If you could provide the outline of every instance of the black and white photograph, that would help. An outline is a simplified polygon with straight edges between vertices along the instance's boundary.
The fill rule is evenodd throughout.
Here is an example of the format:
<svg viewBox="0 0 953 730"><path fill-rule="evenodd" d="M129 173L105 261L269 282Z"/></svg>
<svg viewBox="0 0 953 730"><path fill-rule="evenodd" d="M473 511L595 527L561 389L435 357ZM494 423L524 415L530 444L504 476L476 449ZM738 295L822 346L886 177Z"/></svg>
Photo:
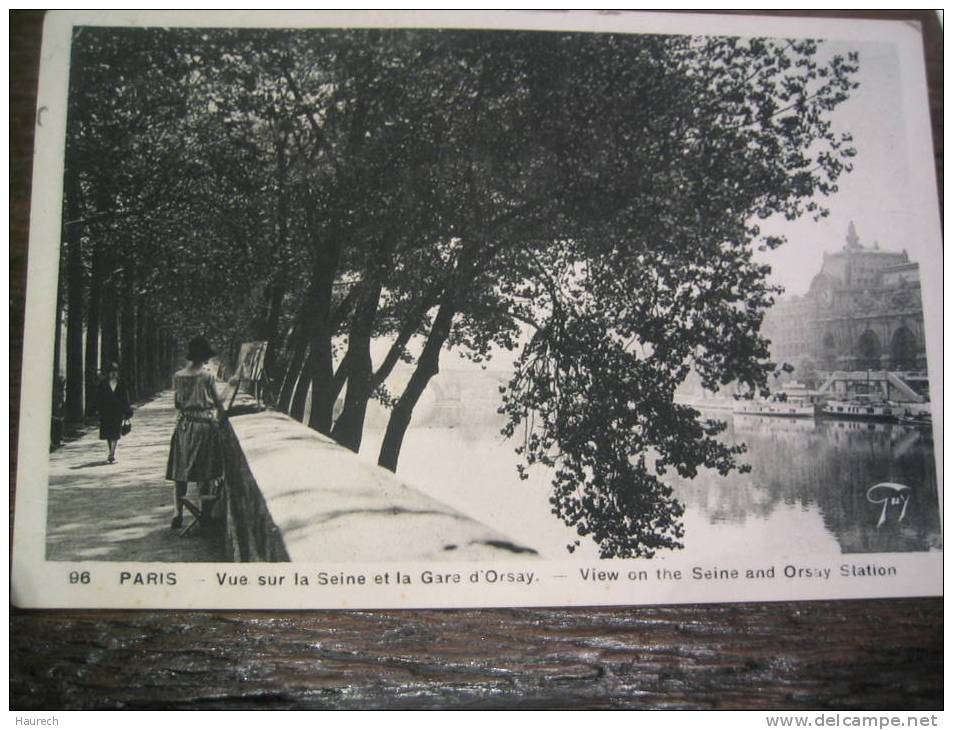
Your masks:
<svg viewBox="0 0 953 730"><path fill-rule="evenodd" d="M941 591L942 418L941 241L923 70L915 66L919 37L894 26L767 24L733 32L694 17L572 15L495 14L483 25L464 15L384 24L359 13L352 24L279 15L142 14L55 16L55 59L41 73L36 177L46 182L31 228L21 430L13 570L14 601L29 605L268 607L549 605L936 595ZM37 571L65 577L57 590L38 590ZM59 143L40 153L42 134Z"/></svg>

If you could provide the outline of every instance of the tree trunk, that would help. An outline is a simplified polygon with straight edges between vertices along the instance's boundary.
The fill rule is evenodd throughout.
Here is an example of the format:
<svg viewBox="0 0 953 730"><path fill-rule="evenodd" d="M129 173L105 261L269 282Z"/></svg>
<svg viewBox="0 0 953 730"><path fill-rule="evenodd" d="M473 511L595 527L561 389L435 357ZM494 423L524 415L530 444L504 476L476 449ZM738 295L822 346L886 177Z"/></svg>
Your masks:
<svg viewBox="0 0 953 730"><path fill-rule="evenodd" d="M53 368L54 384L60 376L62 365L61 358L62 336L63 309L64 305L63 296L63 282L64 270L61 262L57 279L55 314L54 347L53 358Z"/></svg>
<svg viewBox="0 0 953 730"><path fill-rule="evenodd" d="M471 284L480 251L479 241L465 238L461 253L453 274L444 286L439 308L423 350L412 376L391 413L380 450L378 465L392 471L396 471L400 450L415 407L430 381L439 371L439 359L441 349L448 339L457 309L457 292L464 291Z"/></svg>
<svg viewBox="0 0 953 730"><path fill-rule="evenodd" d="M298 385L303 366L305 366L310 342L313 336L320 305L317 289L319 283L316 278L306 292L304 300L300 308L291 334L288 339L290 351L289 359L282 382L278 402L278 409L290 414L292 410L302 413L307 390L310 385L310 374L303 389L304 393L299 392ZM341 304L332 319L330 330L332 334L337 328L342 308L347 309L350 293ZM293 401L297 403L297 407L293 405ZM327 283L322 280L321 285Z"/></svg>
<svg viewBox="0 0 953 730"><path fill-rule="evenodd" d="M281 344L280 318L283 301L287 290L287 280L285 272L284 252L287 246L288 232L288 213L289 203L286 184L288 167L287 152L287 128L281 128L276 135L276 239L272 260L277 273L269 290L268 311L265 323L265 335L262 339L269 343L265 353L264 376L269 379Z"/></svg>
<svg viewBox="0 0 953 730"><path fill-rule="evenodd" d="M98 413L97 394L99 367L100 314L102 275L102 256L99 244L94 244L92 259L92 276L89 291L89 298L86 331L85 358L85 412L87 416L94 416Z"/></svg>
<svg viewBox="0 0 953 730"><path fill-rule="evenodd" d="M152 373L152 384L153 392L158 393L164 389L164 380L163 376L165 368L163 344L163 334L159 326L159 315L153 315L153 323L151 343Z"/></svg>
<svg viewBox="0 0 953 730"><path fill-rule="evenodd" d="M335 403L348 379L350 370L350 363L346 354L345 356L334 373L333 384L333 390Z"/></svg>
<svg viewBox="0 0 953 730"><path fill-rule="evenodd" d="M141 370L142 396L151 396L157 392L155 345L156 333L154 318L150 311L140 308L139 316L140 328L139 343Z"/></svg>
<svg viewBox="0 0 953 730"><path fill-rule="evenodd" d="M297 376L294 380L294 391L288 412L291 417L301 422L305 422L305 409L307 402L307 398L311 383L311 363L309 357L304 363Z"/></svg>
<svg viewBox="0 0 953 730"><path fill-rule="evenodd" d="M165 329L161 333L161 349L162 353L161 358L160 387L162 389L171 387L171 376L175 369L175 352L173 339Z"/></svg>
<svg viewBox="0 0 953 730"><path fill-rule="evenodd" d="M82 227L79 221L81 210L79 199L79 187L74 177L68 177L66 222L64 224L64 238L67 248L67 308L66 359L66 390L65 417L68 422L81 423L84 418L84 392L85 388L83 335L84 305L84 280L82 244Z"/></svg>
<svg viewBox="0 0 953 730"><path fill-rule="evenodd" d="M445 293L425 346L412 376L391 414L379 455L378 465L391 471L396 471L400 450L415 407L430 381L439 371L439 360L440 352L449 335L453 318L455 314L455 306L452 288Z"/></svg>
<svg viewBox="0 0 953 730"><path fill-rule="evenodd" d="M277 402L277 409L288 414L297 382L302 370L307 352L307 343L306 328L303 322L297 322L289 338L290 352L288 361L282 381Z"/></svg>
<svg viewBox="0 0 953 730"><path fill-rule="evenodd" d="M156 392L155 383L155 369L154 346L155 327L151 313L147 310L141 313L143 323L142 332L141 347L143 351L142 359L143 367L143 373L144 393L150 396Z"/></svg>
<svg viewBox="0 0 953 730"><path fill-rule="evenodd" d="M308 350L309 338L316 314L317 308L316 284L308 287L298 313L291 333L288 339L290 352L284 375L278 400L278 410L288 413L291 406L293 397L296 393L296 387L299 380ZM332 322L332 331L336 329L338 320L341 315L341 309L346 308L349 300L353 298L350 293L338 308ZM303 409L304 396L301 395L301 405Z"/></svg>
<svg viewBox="0 0 953 730"><path fill-rule="evenodd" d="M344 407L332 430L332 438L345 447L357 452L361 444L367 405L372 393L371 381L373 373L373 366L370 349L373 326L382 289L382 282L379 276L366 283L352 322L345 359L347 364L347 386Z"/></svg>
<svg viewBox="0 0 953 730"><path fill-rule="evenodd" d="M150 394L147 378L148 367L147 362L146 334L147 330L146 321L147 315L138 301L135 306L135 338L136 342L135 359L136 366L135 371L138 399L144 398Z"/></svg>
<svg viewBox="0 0 953 730"><path fill-rule="evenodd" d="M308 425L323 434L330 435L332 423L334 401L333 384L333 359L331 343L331 337L324 327L319 327L312 340L309 354L308 365L311 389L311 410L308 416Z"/></svg>
<svg viewBox="0 0 953 730"><path fill-rule="evenodd" d="M128 268L123 277L123 289L121 295L120 328L120 369L121 377L126 386L128 395L131 401L139 400L139 393L137 387L137 356L135 302L133 294L133 277Z"/></svg>
<svg viewBox="0 0 953 730"><path fill-rule="evenodd" d="M426 313L436 304L436 296L439 290L435 290L427 295L416 309L411 312L404 321L396 339L392 344L380 366L374 374L371 381L371 387L372 391L384 383L389 376L399 360L402 353L413 336L420 326Z"/></svg>
<svg viewBox="0 0 953 730"><path fill-rule="evenodd" d="M118 302L114 283L110 281L104 283L101 305L101 351L100 370L104 369L108 362L119 362L118 330L117 311Z"/></svg>
<svg viewBox="0 0 953 730"><path fill-rule="evenodd" d="M317 297L315 281L306 291L292 336L292 349L277 407L297 420L304 422L307 397L311 382L311 364L309 354L310 335L313 328L317 309L315 302Z"/></svg>
<svg viewBox="0 0 953 730"><path fill-rule="evenodd" d="M281 311L287 288L283 276L279 281L275 282L271 289L268 315L265 323L263 340L267 343L264 365L264 377L270 378L273 370L277 353L282 345L280 327Z"/></svg>
<svg viewBox="0 0 953 730"><path fill-rule="evenodd" d="M342 242L335 237L329 237L329 241L319 253L314 279L314 309L310 334L308 365L311 390L311 409L308 415L308 426L320 432L330 436L332 424L334 400L333 383L334 370L332 340L335 328L332 316L333 285L337 272ZM299 399L297 390L294 399Z"/></svg>

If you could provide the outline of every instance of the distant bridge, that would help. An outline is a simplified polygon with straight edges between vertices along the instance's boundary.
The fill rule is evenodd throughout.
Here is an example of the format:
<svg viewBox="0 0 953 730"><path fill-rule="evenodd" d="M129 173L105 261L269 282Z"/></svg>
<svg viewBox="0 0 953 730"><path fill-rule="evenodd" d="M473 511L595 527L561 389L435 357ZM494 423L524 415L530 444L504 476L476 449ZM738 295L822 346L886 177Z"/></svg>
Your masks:
<svg viewBox="0 0 953 730"><path fill-rule="evenodd" d="M864 370L862 371L833 371L820 387L819 392L835 396L842 397L863 394L881 394L884 399L896 402L904 402L921 403L927 400L919 394L895 373L881 370Z"/></svg>

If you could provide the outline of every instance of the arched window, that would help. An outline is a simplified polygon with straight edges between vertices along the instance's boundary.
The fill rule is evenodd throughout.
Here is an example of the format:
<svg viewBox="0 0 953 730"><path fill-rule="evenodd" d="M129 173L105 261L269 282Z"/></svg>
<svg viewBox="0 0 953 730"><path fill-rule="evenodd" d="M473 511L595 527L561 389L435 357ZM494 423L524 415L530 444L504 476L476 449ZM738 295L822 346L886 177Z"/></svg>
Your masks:
<svg viewBox="0 0 953 730"><path fill-rule="evenodd" d="M822 342L822 361L825 368L829 370L835 369L837 360L836 343L833 334L829 332L824 335Z"/></svg>
<svg viewBox="0 0 953 730"><path fill-rule="evenodd" d="M908 327L902 325L894 333L891 339L890 350L892 367L899 369L914 369L916 365L917 345L916 338Z"/></svg>
<svg viewBox="0 0 953 730"><path fill-rule="evenodd" d="M856 354L858 361L858 366L863 369L876 369L880 367L880 358L881 348L879 340L874 332L868 329L860 337L858 341Z"/></svg>

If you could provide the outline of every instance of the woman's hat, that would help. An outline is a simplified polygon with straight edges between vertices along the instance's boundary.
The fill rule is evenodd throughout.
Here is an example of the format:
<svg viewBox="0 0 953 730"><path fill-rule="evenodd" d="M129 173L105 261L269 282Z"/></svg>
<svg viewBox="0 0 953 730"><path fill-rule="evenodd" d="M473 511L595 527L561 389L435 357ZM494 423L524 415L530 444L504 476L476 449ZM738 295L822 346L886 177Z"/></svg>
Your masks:
<svg viewBox="0 0 953 730"><path fill-rule="evenodd" d="M108 374L114 372L119 372L120 369L118 364L114 361L107 361L104 365L102 369L102 373Z"/></svg>
<svg viewBox="0 0 953 730"><path fill-rule="evenodd" d="M216 354L206 339L200 335L190 340L188 344L187 355L188 360L194 362L205 362Z"/></svg>

